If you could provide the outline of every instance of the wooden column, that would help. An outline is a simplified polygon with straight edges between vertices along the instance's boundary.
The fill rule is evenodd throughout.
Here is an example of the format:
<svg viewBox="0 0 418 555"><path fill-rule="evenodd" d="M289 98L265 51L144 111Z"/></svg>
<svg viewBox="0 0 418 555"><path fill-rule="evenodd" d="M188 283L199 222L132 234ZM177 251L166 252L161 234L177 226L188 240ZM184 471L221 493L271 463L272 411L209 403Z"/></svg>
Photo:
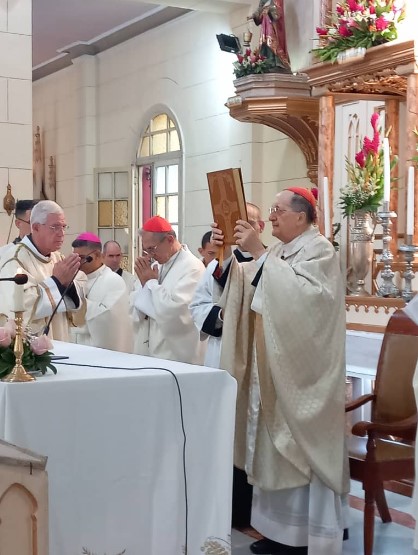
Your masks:
<svg viewBox="0 0 418 555"><path fill-rule="evenodd" d="M320 98L319 107L319 126L318 149L318 179L319 201L319 209L318 213L319 221L319 228L322 234L325 230L323 209L324 203L324 190L323 192L324 177L328 178L329 193L330 217L331 230L332 232L333 214L333 185L334 163L335 124L335 102L333 96L329 95Z"/></svg>
<svg viewBox="0 0 418 555"><path fill-rule="evenodd" d="M414 129L418 129L418 74L415 73L408 76L407 87L407 120L406 124L407 140L406 150L407 168L411 165L410 159L417 154L416 147L418 138L414 133ZM414 229L413 244L418 245L418 171L415 172L414 221Z"/></svg>
<svg viewBox="0 0 418 555"><path fill-rule="evenodd" d="M399 101L392 99L388 99L385 103L385 121L386 133L390 128L389 141L392 155L391 158L395 155L399 155ZM391 234L392 238L390 248L391 252L395 258L398 253L398 219L395 218L392 222ZM398 189L397 182L393 182L391 185L390 204L390 209L398 214L399 218L398 208L399 204L398 199ZM391 173L391 178L392 180L397 178L399 174L399 167L397 164Z"/></svg>

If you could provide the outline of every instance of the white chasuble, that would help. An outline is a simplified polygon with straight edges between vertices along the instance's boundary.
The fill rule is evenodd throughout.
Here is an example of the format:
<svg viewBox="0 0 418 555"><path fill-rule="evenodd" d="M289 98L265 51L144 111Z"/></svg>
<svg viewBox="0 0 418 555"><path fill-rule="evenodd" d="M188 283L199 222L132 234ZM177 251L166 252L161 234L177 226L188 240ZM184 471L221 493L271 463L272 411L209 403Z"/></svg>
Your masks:
<svg viewBox="0 0 418 555"><path fill-rule="evenodd" d="M345 317L344 296L338 260L333 247L315 228L311 228L288 244L279 243L270 250L263 265L261 277L255 289L251 283L257 271L257 264L239 265L233 260L220 304L225 307L224 318L221 366L231 372L238 382L237 421L235 454L237 467L246 468L250 482L262 489L272 491L303 486L310 483L313 475L338 495L349 491L348 463L345 445Z"/></svg>
<svg viewBox="0 0 418 555"><path fill-rule="evenodd" d="M200 333L200 341L207 341L207 347L204 361L204 365L210 367L219 368L222 336L222 323L219 318L220 307L217 307L216 303L220 296L222 290L213 278L213 273L216 269L218 264L218 260L212 260L207 266L203 275L197 286L191 303L189 307L194 322ZM214 322L212 333L206 332L205 325L212 314Z"/></svg>
<svg viewBox="0 0 418 555"><path fill-rule="evenodd" d="M85 284L85 303L84 310L74 317L73 322L75 326L71 330L72 342L123 352L132 352L133 346L133 334L132 323L129 313L129 299L124 279L103 264L99 269L87 275L87 280Z"/></svg>
<svg viewBox="0 0 418 555"><path fill-rule="evenodd" d="M134 323L134 353L194 364L203 364L205 344L200 342L199 333L194 324L189 308L196 286L205 269L201 261L192 254L186 247L182 247L179 251L172 256L168 262L160 267L158 280L149 280L142 288L141 283L131 296L131 304Z"/></svg>
<svg viewBox="0 0 418 555"><path fill-rule="evenodd" d="M136 277L131 273L125 270L120 269L120 270L116 272L124 281L127 289L128 295L129 296L132 291L134 291L137 285L138 281Z"/></svg>
<svg viewBox="0 0 418 555"><path fill-rule="evenodd" d="M12 277L19 271L28 275L28 281L25 285L17 286L12 282L1 282L0 313L14 319L14 293L15 287L24 287L24 303L25 307L24 322L35 335L41 333L61 298L60 290L52 277L53 269L55 264L64 258L59 252L54 252L47 256L41 255L27 235L13 248L7 250L7 256L2 259L2 265L0 269L0 277ZM83 299L82 284L84 274L78 273L74 281L78 303L77 307L71 297L66 295L60 304L51 324L49 335L52 339L69 341L69 313L81 309Z"/></svg>

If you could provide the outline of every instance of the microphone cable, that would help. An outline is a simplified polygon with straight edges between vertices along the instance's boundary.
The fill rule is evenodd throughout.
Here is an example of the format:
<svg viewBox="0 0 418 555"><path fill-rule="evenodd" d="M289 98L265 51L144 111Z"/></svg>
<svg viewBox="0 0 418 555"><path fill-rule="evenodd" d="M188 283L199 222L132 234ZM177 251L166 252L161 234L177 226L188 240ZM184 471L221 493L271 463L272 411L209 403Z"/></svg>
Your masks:
<svg viewBox="0 0 418 555"><path fill-rule="evenodd" d="M80 266L69 283L65 288L58 302L55 307L44 328L43 333L44 335L48 335L53 317L54 317L65 296L73 284L74 280L78 273L80 268L85 263L90 262L94 259L90 256L87 256L80 264Z"/></svg>
<svg viewBox="0 0 418 555"><path fill-rule="evenodd" d="M183 554L188 555L188 539L189 535L188 531L189 517L188 488L187 482L186 459L186 454L187 438L185 429L182 396L180 385L176 376L175 373L167 368L150 366L148 367L120 367L73 363L69 362L58 362L57 364L62 365L82 367L118 370L154 370L167 372L174 378L178 393L180 414L180 419L183 438L182 457L182 461L184 485L185 515L185 542Z"/></svg>

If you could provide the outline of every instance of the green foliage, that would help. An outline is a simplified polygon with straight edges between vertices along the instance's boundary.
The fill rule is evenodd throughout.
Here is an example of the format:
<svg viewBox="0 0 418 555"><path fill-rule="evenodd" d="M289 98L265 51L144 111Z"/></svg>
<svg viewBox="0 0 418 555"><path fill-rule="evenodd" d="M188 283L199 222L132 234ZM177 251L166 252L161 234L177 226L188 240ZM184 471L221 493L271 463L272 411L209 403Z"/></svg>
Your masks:
<svg viewBox="0 0 418 555"><path fill-rule="evenodd" d="M319 39L319 46L311 51L323 62L336 62L339 53L352 48L368 48L398 39L398 25L404 18L404 4L402 0L345 0L336 4L336 13L332 15L330 24L322 28L317 28Z"/></svg>
<svg viewBox="0 0 418 555"><path fill-rule="evenodd" d="M235 77L238 78L253 74L259 74L268 73L274 66L273 62L264 56L261 56L257 50L253 52L248 48L243 55L237 53L237 60L233 64Z"/></svg>
<svg viewBox="0 0 418 555"><path fill-rule="evenodd" d="M38 371L45 374L49 368L54 374L57 374L57 369L52 363L51 357L52 353L48 351L41 355L37 355L30 349L30 343L25 339L23 343L24 351L22 358L22 366L27 370L34 371ZM0 347L0 379L10 373L15 365L14 341L7 347Z"/></svg>
<svg viewBox="0 0 418 555"><path fill-rule="evenodd" d="M362 149L355 156L355 162L353 163L346 158L347 184L341 189L340 204L346 218L358 210L363 210L371 213L377 212L383 200L384 192L384 176L383 149L381 145L380 132L378 124L379 116L375 111L371 118L371 123L373 130L373 138L364 137ZM397 157L393 157L391 164L391 170L397 163Z"/></svg>

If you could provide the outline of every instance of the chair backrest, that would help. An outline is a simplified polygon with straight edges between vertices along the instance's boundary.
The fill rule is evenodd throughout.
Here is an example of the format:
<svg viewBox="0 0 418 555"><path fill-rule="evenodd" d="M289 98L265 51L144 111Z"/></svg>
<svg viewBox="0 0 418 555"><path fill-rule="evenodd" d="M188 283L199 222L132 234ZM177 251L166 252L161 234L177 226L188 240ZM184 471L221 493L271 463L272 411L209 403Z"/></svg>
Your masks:
<svg viewBox="0 0 418 555"><path fill-rule="evenodd" d="M402 310L398 310L391 317L386 328L379 358L376 376L375 391L376 399L372 407L372 420L376 422L387 423L404 419L409 417L416 413L417 409L413 387L413 378L418 358L418 327Z"/></svg>

